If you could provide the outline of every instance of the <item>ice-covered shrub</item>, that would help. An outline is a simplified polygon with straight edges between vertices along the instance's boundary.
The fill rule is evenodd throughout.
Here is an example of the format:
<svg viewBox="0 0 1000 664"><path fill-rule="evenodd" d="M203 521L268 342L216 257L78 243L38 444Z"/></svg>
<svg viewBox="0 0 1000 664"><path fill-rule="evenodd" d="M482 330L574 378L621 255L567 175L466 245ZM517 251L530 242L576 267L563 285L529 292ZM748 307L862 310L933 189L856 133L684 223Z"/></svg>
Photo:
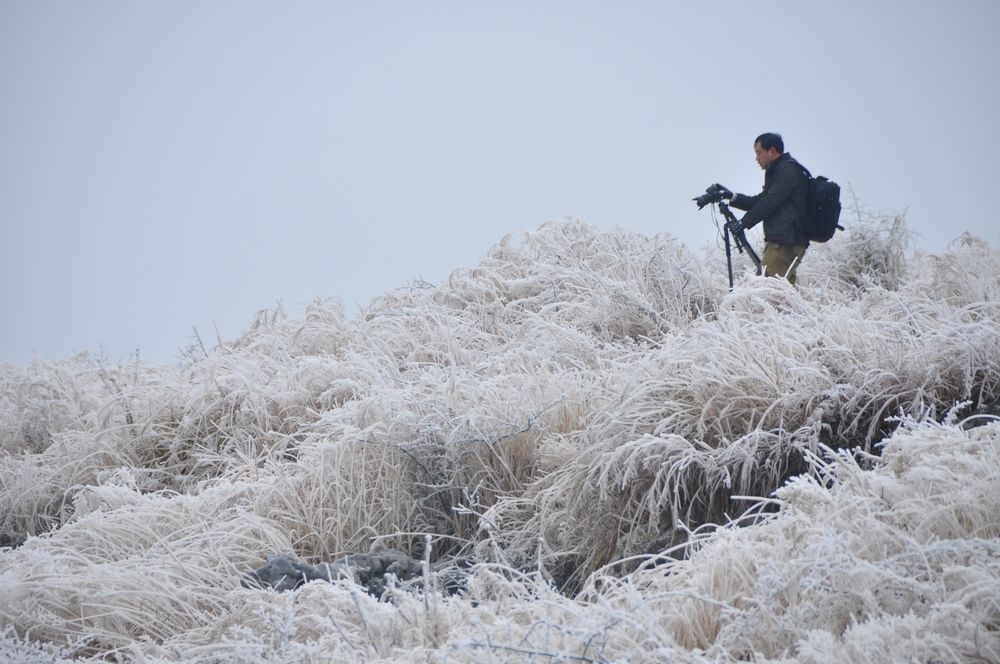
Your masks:
<svg viewBox="0 0 1000 664"><path fill-rule="evenodd" d="M806 282L826 284L832 281L837 284L835 288L876 286L888 289L897 289L908 279L906 256L912 242L911 232L906 227L903 215L883 217L858 212L854 217L845 211L846 230L838 233L834 239L824 244L812 243L802 264L800 273Z"/></svg>

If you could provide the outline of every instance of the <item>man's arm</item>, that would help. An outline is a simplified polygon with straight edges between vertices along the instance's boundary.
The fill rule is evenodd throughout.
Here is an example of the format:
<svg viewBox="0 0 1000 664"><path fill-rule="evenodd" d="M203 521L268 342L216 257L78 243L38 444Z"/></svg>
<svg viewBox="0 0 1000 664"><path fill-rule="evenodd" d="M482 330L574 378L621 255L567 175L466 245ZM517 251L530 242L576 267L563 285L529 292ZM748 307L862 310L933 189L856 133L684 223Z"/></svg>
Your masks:
<svg viewBox="0 0 1000 664"><path fill-rule="evenodd" d="M732 205L739 209L748 210L741 220L742 225L746 228L751 228L778 210L783 203L788 199L797 183L798 170L791 164L783 165L781 169L776 173L771 186L759 195L751 197L740 195L734 196Z"/></svg>
<svg viewBox="0 0 1000 664"><path fill-rule="evenodd" d="M730 206L744 211L749 210L755 205L760 196L761 195L752 196L736 193L731 199L729 204Z"/></svg>

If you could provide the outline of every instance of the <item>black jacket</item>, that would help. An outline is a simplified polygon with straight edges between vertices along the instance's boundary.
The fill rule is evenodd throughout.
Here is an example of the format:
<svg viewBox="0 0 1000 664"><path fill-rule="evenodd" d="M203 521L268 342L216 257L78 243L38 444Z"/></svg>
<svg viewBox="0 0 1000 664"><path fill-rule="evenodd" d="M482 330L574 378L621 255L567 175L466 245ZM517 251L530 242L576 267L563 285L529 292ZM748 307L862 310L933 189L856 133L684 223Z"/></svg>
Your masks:
<svg viewBox="0 0 1000 664"><path fill-rule="evenodd" d="M763 192L755 196L736 194L730 202L732 207L747 211L741 221L746 228L751 228L763 219L765 241L781 245L807 245L808 241L799 231L797 222L806 212L809 181L804 169L789 153L783 153L766 168Z"/></svg>

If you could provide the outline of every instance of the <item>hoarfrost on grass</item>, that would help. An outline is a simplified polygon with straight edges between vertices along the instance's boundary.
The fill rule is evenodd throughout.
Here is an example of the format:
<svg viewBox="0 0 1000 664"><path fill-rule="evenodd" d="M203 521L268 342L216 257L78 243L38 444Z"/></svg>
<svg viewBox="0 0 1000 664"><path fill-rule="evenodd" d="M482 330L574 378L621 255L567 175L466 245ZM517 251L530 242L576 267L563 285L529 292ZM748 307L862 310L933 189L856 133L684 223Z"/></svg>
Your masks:
<svg viewBox="0 0 1000 664"><path fill-rule="evenodd" d="M151 662L380 661L778 661L997 660L1000 623L1000 427L988 413L1000 397L1000 255L986 244L965 236L942 255L912 253L902 219L860 219L841 239L809 250L796 288L746 272L730 294L718 256L696 257L668 237L601 231L581 222L560 222L502 240L476 268L456 271L444 285L388 292L351 320L336 302L315 302L298 321L277 310L260 313L243 337L211 348L193 347L180 367L149 366L134 358L120 364L85 354L61 361L0 368L0 544L23 544L0 553L0 654L29 661L132 659ZM315 563L387 546L430 561L462 560L468 566L459 595L447 595L436 574L373 598L351 580L312 581L288 594L240 587L242 575L277 552Z"/></svg>

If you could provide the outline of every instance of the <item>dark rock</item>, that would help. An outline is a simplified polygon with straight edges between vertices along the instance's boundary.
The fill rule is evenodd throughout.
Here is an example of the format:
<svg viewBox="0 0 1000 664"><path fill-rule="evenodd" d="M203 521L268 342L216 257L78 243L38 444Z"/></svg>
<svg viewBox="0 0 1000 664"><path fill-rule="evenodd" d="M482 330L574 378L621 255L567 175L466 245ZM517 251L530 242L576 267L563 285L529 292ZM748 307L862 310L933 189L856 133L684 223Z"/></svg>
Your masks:
<svg viewBox="0 0 1000 664"><path fill-rule="evenodd" d="M424 577L423 562L409 557L401 551L381 548L367 554L351 554L339 560L312 565L287 554L271 555L261 568L246 573L241 583L245 588L270 589L280 592L294 590L308 581L318 580L330 582L341 579L349 579L361 585L368 593L379 597L390 587L422 584ZM441 588L450 594L464 589L466 572L461 564L451 561L447 563L433 565L430 571L436 580L440 580Z"/></svg>
<svg viewBox="0 0 1000 664"><path fill-rule="evenodd" d="M985 425L1000 419L1000 401L994 401L981 404L962 420L962 424L963 430Z"/></svg>
<svg viewBox="0 0 1000 664"><path fill-rule="evenodd" d="M289 555L282 554L269 557L265 565L257 570L247 573L242 582L242 586L250 588L263 588L268 587L280 592L295 589L315 574L315 570L312 566Z"/></svg>
<svg viewBox="0 0 1000 664"><path fill-rule="evenodd" d="M27 537L26 534L6 531L0 532L0 548L16 548L22 545L26 541Z"/></svg>

